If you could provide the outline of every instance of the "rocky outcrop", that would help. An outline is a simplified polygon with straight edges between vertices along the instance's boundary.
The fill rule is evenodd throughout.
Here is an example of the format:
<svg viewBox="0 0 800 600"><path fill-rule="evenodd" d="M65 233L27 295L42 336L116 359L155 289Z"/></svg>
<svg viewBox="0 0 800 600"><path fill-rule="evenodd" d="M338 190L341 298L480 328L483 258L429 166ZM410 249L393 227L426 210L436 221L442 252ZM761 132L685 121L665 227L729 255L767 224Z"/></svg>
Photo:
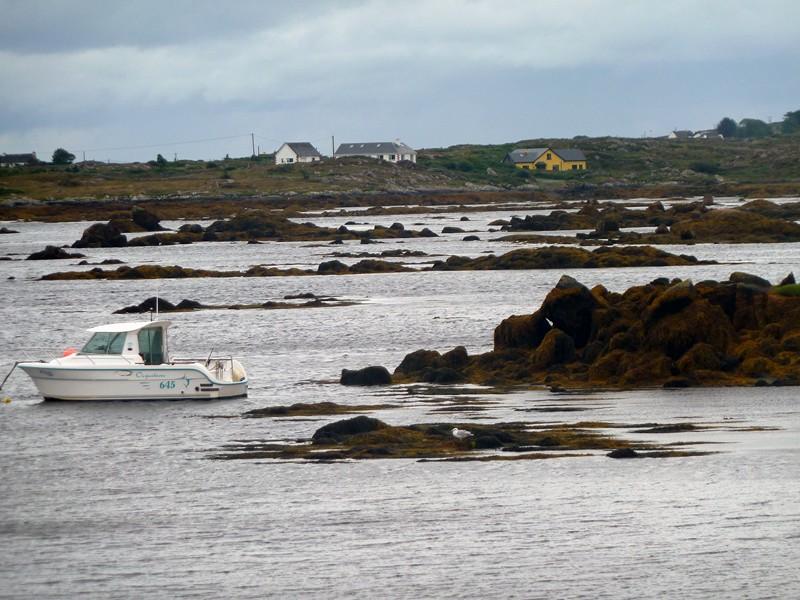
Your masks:
<svg viewBox="0 0 800 600"><path fill-rule="evenodd" d="M45 249L31 254L25 260L50 260L80 258L84 258L85 254L75 253L68 253L62 248L50 245L45 247Z"/></svg>
<svg viewBox="0 0 800 600"><path fill-rule="evenodd" d="M83 231L81 239L72 244L73 248L124 247L128 244L126 236L121 233L118 227L110 223L95 223Z"/></svg>
<svg viewBox="0 0 800 600"><path fill-rule="evenodd" d="M511 316L500 323L494 331L494 350L478 356L462 356L458 363L446 365L442 353L421 349L407 355L392 375L395 382L423 381L437 383L436 372L446 367L453 371L448 380L487 384L512 383L545 384L557 387L640 387L690 385L800 385L800 285L769 287L769 282L745 273L734 273L728 282L659 279L643 286L632 287L619 295L599 286L590 290L569 276L562 277L538 310L529 315Z"/></svg>
<svg viewBox="0 0 800 600"><path fill-rule="evenodd" d="M525 248L511 251L500 256L490 255L473 258L458 256L452 256L444 261L436 261L430 269L439 271L472 270L560 269L577 268L607 268L653 266L684 266L702 264L713 264L715 261L698 261L695 257L688 255L676 255L648 246L614 247L604 246L591 251L575 247L565 247L547 246L540 248Z"/></svg>
<svg viewBox="0 0 800 600"><path fill-rule="evenodd" d="M139 206L134 206L131 210L131 219L138 227L145 231L162 231L166 229L160 225L160 217L153 212Z"/></svg>
<svg viewBox="0 0 800 600"><path fill-rule="evenodd" d="M392 383L391 375L385 367L381 366L369 366L361 369L355 370L342 369L340 380L341 385L356 386L365 386L388 385Z"/></svg>

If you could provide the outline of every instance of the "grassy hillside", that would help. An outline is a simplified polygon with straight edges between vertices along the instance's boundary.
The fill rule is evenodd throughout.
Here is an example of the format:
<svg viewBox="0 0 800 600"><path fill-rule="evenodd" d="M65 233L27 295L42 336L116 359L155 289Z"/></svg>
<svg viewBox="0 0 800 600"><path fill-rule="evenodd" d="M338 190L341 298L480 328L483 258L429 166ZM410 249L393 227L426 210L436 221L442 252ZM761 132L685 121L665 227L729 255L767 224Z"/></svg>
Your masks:
<svg viewBox="0 0 800 600"><path fill-rule="evenodd" d="M800 135L752 140L682 140L610 138L587 138L567 140L530 140L498 145L463 145L419 151L418 165L397 165L364 158L337 160L328 159L319 163L276 166L267 160L232 159L212 162L180 161L160 166L142 163L122 164L91 163L68 166L42 166L0 170L0 200L34 199L200 197L227 198L318 193L427 191L432 190L473 190L482 185L497 189L530 189L553 190L591 185L630 187L664 186L696 190L705 188L732 191L739 185L746 189L766 189L767 184L784 193L800 193ZM588 171L548 174L523 171L501 161L512 148L544 146L581 148L588 157Z"/></svg>
<svg viewBox="0 0 800 600"><path fill-rule="evenodd" d="M576 181L600 184L605 183L662 184L674 182L680 183L715 182L726 181L732 183L775 183L800 181L800 136L794 135L763 139L697 140L640 139L630 138L588 138L565 140L525 140L512 144L474 146L466 145L423 151L418 162L430 170L468 178L473 182L517 184L533 179L546 185L548 181ZM587 156L589 170L555 174L527 173L500 162L511 149L544 146L582 149Z"/></svg>

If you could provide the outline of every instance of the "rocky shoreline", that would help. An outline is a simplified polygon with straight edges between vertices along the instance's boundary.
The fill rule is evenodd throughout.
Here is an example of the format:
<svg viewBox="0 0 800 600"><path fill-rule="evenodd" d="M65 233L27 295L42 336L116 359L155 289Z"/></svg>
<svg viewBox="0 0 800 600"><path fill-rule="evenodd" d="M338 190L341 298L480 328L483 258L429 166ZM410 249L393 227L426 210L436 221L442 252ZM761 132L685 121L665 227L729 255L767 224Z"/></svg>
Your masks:
<svg viewBox="0 0 800 600"><path fill-rule="evenodd" d="M41 280L100 280L201 278L307 276L394 273L430 271L516 270L582 268L605 268L691 266L716 263L712 261L700 261L691 255L674 255L654 248L637 246L628 248L603 247L590 251L580 248L552 247L514 250L500 256L491 255L473 259L457 256L451 257L444 261L434 261L432 265L418 269L405 266L401 263L374 259L363 259L350 265L334 259L320 263L316 270L294 268L284 269L259 265L251 267L243 271L221 271L157 265L123 266L110 270L95 268L85 271L69 271L52 273L42 276Z"/></svg>

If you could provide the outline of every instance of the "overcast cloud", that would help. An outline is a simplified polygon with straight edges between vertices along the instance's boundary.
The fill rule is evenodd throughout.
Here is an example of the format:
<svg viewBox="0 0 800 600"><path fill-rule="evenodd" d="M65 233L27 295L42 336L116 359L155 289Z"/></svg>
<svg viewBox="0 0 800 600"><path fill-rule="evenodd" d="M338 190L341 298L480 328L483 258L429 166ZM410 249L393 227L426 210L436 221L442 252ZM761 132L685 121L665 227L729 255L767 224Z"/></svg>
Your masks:
<svg viewBox="0 0 800 600"><path fill-rule="evenodd" d="M262 150L273 150L284 140L310 141L328 153L332 134L338 142L401 139L416 147L512 141L538 137L663 134L675 127L694 129L712 127L724 115L779 120L786 111L800 109L800 3L793 0L739 1L566 0L553 5L520 0L492 1L468 0L294 2L208 2L131 0L125 3L0 0L0 152L35 151L47 158L58 145L95 159L148 160L157 153L202 159L249 154L249 132L255 132ZM208 138L231 138L178 144Z"/></svg>

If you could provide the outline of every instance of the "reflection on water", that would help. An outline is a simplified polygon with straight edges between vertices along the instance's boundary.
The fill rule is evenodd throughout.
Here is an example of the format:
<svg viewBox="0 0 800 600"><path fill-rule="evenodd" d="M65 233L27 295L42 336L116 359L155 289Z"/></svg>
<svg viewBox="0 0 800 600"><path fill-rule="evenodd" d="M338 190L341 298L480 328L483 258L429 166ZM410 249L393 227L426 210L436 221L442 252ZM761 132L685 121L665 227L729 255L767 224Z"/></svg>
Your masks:
<svg viewBox="0 0 800 600"><path fill-rule="evenodd" d="M392 370L409 350L465 345L472 354L491 348L493 327L505 316L534 310L561 274L556 271L459 272L293 278L95 282L38 282L34 278L76 261L0 262L3 297L0 337L0 376L20 358L47 358L85 339L84 328L114 320L110 312L159 292L172 302L187 297L210 303L258 302L304 292L365 300L354 306L300 310L176 313L172 347L182 354L201 354L213 347L241 358L253 381L248 399L207 403L42 403L24 374L16 373L3 391L12 403L0 405L0 480L2 484L0 596L13 598L116 597L462 597L466 596L555 597L796 597L800 591L796 570L800 554L800 415L795 388L660 390L555 396L543 390L474 396L492 400L479 411L439 414L428 397L399 388L354 389L335 384L341 369L381 363ZM781 428L777 431L714 431L661 435L657 442L709 442L720 453L702 457L622 461L596 456L542 461L479 463L424 463L384 460L323 465L258 461L217 462L205 459L211 450L238 439L290 440L306 438L329 419L205 419L205 415L234 415L259 406L328 400L346 404L399 403L401 408L375 412L376 417L395 424L442 420L571 422L597 420L626 423L721 422ZM433 219L428 215L389 216L373 222L440 229L448 224L477 230L482 242L462 242L459 234L375 245L224 244L86 251L92 261L116 257L139 263L228 268L262 264L315 266L334 249L371 252L404 247L442 255L502 252L517 246L489 242L488 222L503 215L491 211ZM589 286L599 282L616 291L660 277L725 278L733 270L748 270L775 280L798 268L800 244L768 246L703 245L668 249L722 261L726 264L691 267L568 271ZM70 243L87 224L13 223L22 234L0 237L0 255L29 253L49 243Z"/></svg>

